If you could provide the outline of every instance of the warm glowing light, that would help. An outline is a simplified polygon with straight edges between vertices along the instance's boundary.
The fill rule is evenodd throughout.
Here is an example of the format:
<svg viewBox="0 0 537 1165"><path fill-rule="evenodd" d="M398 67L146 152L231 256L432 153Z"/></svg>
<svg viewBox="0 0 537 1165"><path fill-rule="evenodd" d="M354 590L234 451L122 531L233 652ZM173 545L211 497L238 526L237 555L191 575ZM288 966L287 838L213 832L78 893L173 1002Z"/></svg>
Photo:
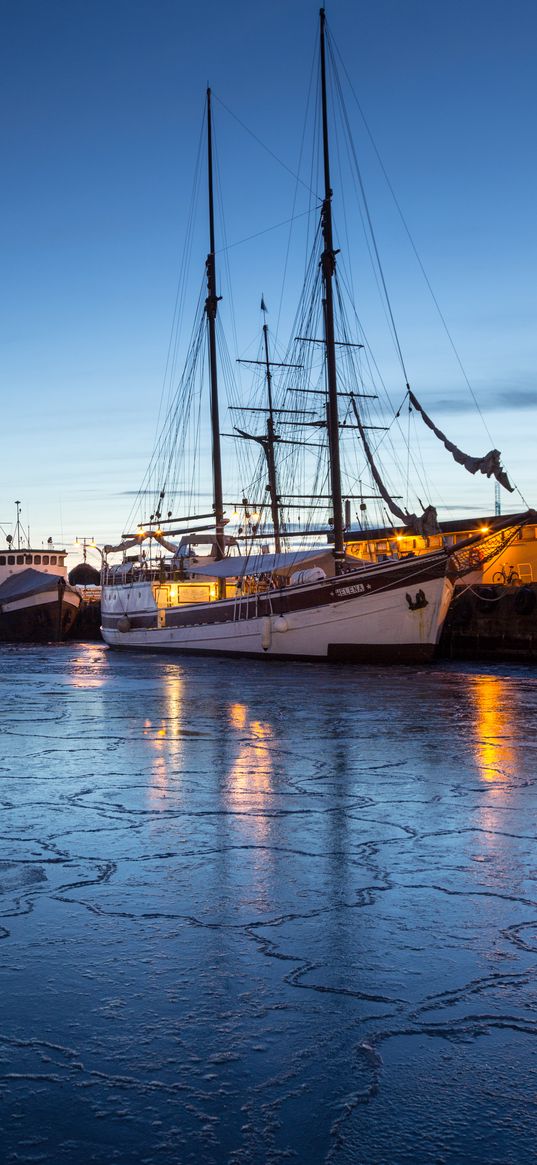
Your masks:
<svg viewBox="0 0 537 1165"><path fill-rule="evenodd" d="M144 529L140 526L137 528L137 532L136 532L138 537L142 537L144 534L145 533Z"/></svg>
<svg viewBox="0 0 537 1165"><path fill-rule="evenodd" d="M245 726L247 719L247 706L240 703L234 703L230 705L230 719L233 727L241 729Z"/></svg>
<svg viewBox="0 0 537 1165"><path fill-rule="evenodd" d="M68 671L68 680L74 688L85 690L92 688L101 688L105 682L105 659L97 645L93 646L88 644L80 647L78 654L70 660Z"/></svg>
<svg viewBox="0 0 537 1165"><path fill-rule="evenodd" d="M229 773L228 784L228 795L230 804L233 810L238 813L243 827L260 840L266 837L270 831L271 821L267 813L273 781L273 731L270 724L256 720L249 720L247 705L236 703L230 705L229 711L231 727L241 733L238 751Z"/></svg>
<svg viewBox="0 0 537 1165"><path fill-rule="evenodd" d="M251 519L254 523L255 522L259 521L260 515L257 513L252 513L251 515Z"/></svg>
<svg viewBox="0 0 537 1165"><path fill-rule="evenodd" d="M164 715L156 722L146 719L143 726L143 736L146 738L150 763L150 780L148 788L148 797L152 809L168 809L173 802L182 799L182 768L183 734L182 730L183 710L183 682L179 675L165 677L162 695L162 711Z"/></svg>
<svg viewBox="0 0 537 1165"><path fill-rule="evenodd" d="M485 533L489 532L489 527L487 526L481 526L480 528L480 532L483 533Z"/></svg>
<svg viewBox="0 0 537 1165"><path fill-rule="evenodd" d="M161 528L159 527L155 530L155 534L158 536L162 536L163 534L163 532Z"/></svg>
<svg viewBox="0 0 537 1165"><path fill-rule="evenodd" d="M475 754L482 780L496 785L509 779L516 766L516 756L510 739L512 706L512 687L501 677L483 675L475 678L471 689L475 710Z"/></svg>

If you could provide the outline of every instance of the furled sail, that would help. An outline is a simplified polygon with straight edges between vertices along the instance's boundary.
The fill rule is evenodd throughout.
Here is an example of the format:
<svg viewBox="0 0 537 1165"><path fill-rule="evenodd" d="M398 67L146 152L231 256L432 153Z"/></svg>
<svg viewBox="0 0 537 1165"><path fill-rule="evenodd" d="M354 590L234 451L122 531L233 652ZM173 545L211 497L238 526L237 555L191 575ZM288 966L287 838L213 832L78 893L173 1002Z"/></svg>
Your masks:
<svg viewBox="0 0 537 1165"><path fill-rule="evenodd" d="M102 548L105 555L113 553L125 552L135 546L139 546L146 538L150 536L149 530L132 538L128 538L116 545L106 545Z"/></svg>
<svg viewBox="0 0 537 1165"><path fill-rule="evenodd" d="M463 466L472 474L480 472L489 477L494 476L499 483L510 492L514 492L514 488L510 483L507 475L500 462L500 451L494 449L490 451L483 457L473 457L464 453L439 430L420 404L413 392L409 389L409 399L413 408L420 413L424 422L452 455L455 461Z"/></svg>
<svg viewBox="0 0 537 1165"><path fill-rule="evenodd" d="M351 397L351 402L361 438L374 481L382 497L393 514L414 534L427 537L438 533L439 529L436 509L432 506L427 506L421 515L411 514L400 508L388 492L377 469L356 404L354 397Z"/></svg>

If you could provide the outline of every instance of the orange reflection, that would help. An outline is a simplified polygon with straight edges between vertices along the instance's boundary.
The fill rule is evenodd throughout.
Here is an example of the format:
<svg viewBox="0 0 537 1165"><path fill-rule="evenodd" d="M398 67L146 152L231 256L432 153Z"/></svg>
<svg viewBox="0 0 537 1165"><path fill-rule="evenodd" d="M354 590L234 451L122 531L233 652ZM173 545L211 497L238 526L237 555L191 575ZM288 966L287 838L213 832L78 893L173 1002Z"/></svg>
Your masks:
<svg viewBox="0 0 537 1165"><path fill-rule="evenodd" d="M164 677L163 710L164 714L156 723L146 718L143 728L143 734L147 739L151 748L151 779L148 789L149 800L152 807L158 809L166 809L170 807L170 798L179 792L181 781L181 768L180 764L183 747L183 737L181 729L181 721L183 702L183 681L180 673Z"/></svg>
<svg viewBox="0 0 537 1165"><path fill-rule="evenodd" d="M244 728L247 721L247 706L239 703L230 704L230 720L233 728Z"/></svg>
<svg viewBox="0 0 537 1165"><path fill-rule="evenodd" d="M475 738L475 754L481 778L491 784L505 782L511 778L516 767L516 754L512 743L513 721L513 703L515 696L512 685L501 677L482 675L475 678L471 688L471 692L476 714L474 730ZM499 792L499 789L491 789L491 792Z"/></svg>
<svg viewBox="0 0 537 1165"><path fill-rule="evenodd" d="M71 683L74 688L86 690L92 688L101 688L105 682L108 665L108 656L102 645L96 644L81 644L76 656L70 657L67 673Z"/></svg>
<svg viewBox="0 0 537 1165"><path fill-rule="evenodd" d="M249 721L247 706L242 704L231 704L229 712L231 725L233 729L246 730L247 736L241 741L238 753L229 774L227 790L231 807L242 815L241 819L249 830L253 831L259 840L264 839L270 830L270 819L265 813L267 806L267 796L272 792L273 778L273 763L272 752L274 740L272 727L268 723L257 720Z"/></svg>

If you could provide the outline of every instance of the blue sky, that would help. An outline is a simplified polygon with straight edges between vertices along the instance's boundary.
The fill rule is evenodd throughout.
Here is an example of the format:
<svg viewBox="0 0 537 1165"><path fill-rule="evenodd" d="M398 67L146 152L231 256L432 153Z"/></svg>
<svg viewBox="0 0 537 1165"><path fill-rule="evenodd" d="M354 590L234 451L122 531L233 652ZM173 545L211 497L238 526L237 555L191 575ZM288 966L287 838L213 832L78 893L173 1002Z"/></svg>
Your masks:
<svg viewBox="0 0 537 1165"><path fill-rule="evenodd" d="M87 533L107 542L124 528L132 493L142 481L155 432L207 81L216 95L215 121L227 230L234 299L237 342L227 335L232 358L249 351L260 325L258 305L262 289L271 308L280 302L288 233L284 227L247 244L240 241L291 216L294 182L285 169L243 132L224 107L230 108L289 169L296 172L318 21L318 4L303 0L274 0L261 5L242 0L193 6L173 0L0 0L0 144L2 172L0 350L3 434L0 480L0 524L12 519L17 496L36 542L51 535L68 543ZM534 430L537 401L536 240L537 166L535 146L537 9L531 0L454 0L379 0L373 5L347 0L328 0L327 18L495 444L530 504L537 501ZM371 158L355 106L348 108L357 134L383 259L410 377L424 403L455 440L474 455L490 447L404 234ZM492 510L494 490L437 455L431 463L431 497L458 508ZM298 271L288 273L279 339L283 346L293 315ZM199 258L191 286L199 288L207 242L198 226ZM372 315L370 332L381 347L387 342Z"/></svg>

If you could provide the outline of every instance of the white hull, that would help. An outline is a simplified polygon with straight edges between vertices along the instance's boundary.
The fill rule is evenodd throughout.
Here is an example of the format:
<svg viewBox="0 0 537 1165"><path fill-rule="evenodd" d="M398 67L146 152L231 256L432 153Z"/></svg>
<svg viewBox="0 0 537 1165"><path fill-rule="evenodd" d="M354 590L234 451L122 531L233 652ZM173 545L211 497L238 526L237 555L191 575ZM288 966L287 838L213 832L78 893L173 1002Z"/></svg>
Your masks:
<svg viewBox="0 0 537 1165"><path fill-rule="evenodd" d="M150 582L104 586L102 596L102 636L111 647L300 659L381 661L426 660L433 655L452 595L452 581L443 572L432 578L424 578L417 563L412 572L407 571L399 586L389 567L382 568L382 580L389 580L375 589L367 581L375 572L354 572L337 580L337 590L330 595L326 586L287 588L273 599L276 610L267 613L267 603L273 603L267 596L222 600L190 606L157 608ZM426 602L412 610L409 601L419 588ZM173 625L186 617L194 620L189 626ZM319 605L312 605L312 591L319 594ZM293 609L281 610L287 601Z"/></svg>
<svg viewBox="0 0 537 1165"><path fill-rule="evenodd" d="M50 604L58 604L58 587L51 585L50 590L41 592L38 594L7 602L1 604L1 612L5 615L34 608L44 607ZM77 611L81 603L80 595L66 590L63 594L62 599L62 605L65 607L72 607Z"/></svg>

